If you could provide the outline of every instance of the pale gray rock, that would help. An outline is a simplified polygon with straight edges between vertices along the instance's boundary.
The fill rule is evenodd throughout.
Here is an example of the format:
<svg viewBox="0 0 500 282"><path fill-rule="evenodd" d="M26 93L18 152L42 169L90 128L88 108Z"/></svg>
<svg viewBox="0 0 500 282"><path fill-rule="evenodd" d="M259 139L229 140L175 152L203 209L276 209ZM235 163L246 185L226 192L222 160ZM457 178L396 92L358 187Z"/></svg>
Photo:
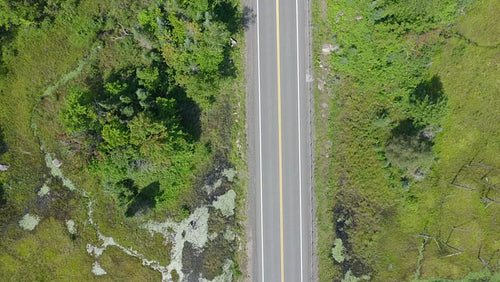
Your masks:
<svg viewBox="0 0 500 282"><path fill-rule="evenodd" d="M0 171L7 171L8 170L10 166L5 164L0 164Z"/></svg>
<svg viewBox="0 0 500 282"><path fill-rule="evenodd" d="M62 163L62 162L57 159L54 159L52 162L53 165L57 168L61 167Z"/></svg>

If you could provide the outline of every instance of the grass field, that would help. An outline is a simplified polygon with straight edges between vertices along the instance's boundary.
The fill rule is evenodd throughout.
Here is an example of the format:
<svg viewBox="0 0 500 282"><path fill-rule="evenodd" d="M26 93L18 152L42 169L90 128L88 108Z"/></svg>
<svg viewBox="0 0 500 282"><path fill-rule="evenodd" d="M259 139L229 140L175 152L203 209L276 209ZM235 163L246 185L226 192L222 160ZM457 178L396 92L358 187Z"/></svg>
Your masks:
<svg viewBox="0 0 500 282"><path fill-rule="evenodd" d="M383 281L442 278L447 279L488 279L498 268L499 254L497 222L499 207L497 202L500 166L499 85L499 26L493 15L499 12L498 1L473 1L457 7L446 1L436 1L431 11L424 6L420 19L425 21L416 28L410 20L414 15L402 8L412 1L401 3L393 8L392 34L386 34L379 19L388 9L346 1L313 1L316 83L316 181L318 233L319 274L321 282L355 277ZM412 141L412 130L434 132L430 150ZM413 97L418 94L437 95L438 102L421 108ZM339 49L328 55L319 52L326 43ZM403 57L385 45L387 40L393 46L401 46ZM389 63L375 61L386 52ZM398 139L393 135L405 132L406 139ZM440 107L441 102L446 107L433 112L432 107ZM423 130L414 125L425 120ZM343 240L341 249L336 238ZM328 127L323 123L326 117L329 121ZM409 101L409 108L403 104Z"/></svg>
<svg viewBox="0 0 500 282"><path fill-rule="evenodd" d="M0 162L10 165L9 171L0 173L0 210L1 242L0 271L5 281L74 280L159 280L168 273L174 281L190 271L207 279L239 278L245 270L245 233L242 225L245 219L246 185L244 78L243 52L244 48L242 32L233 27L238 45L225 53L234 65L235 74L216 81L216 97L211 98L211 104L199 114L199 145L194 152L192 161L197 165L183 183L188 183L155 208L149 206L133 216L128 215L117 205L115 196L104 187L100 177L84 158L77 155L72 147L81 145L81 140L73 141L61 119L61 112L65 109L68 95L75 89L102 84L101 78L107 79L128 68L144 62L144 55L153 47L146 44L149 39L141 37L132 39L123 26L137 25L136 13L152 3L123 1L100 3L93 1L81 1L64 7L41 24L34 23L19 27L11 38L1 37L8 43L2 51L2 72L0 76ZM198 207L208 207L209 240L200 250L191 246L189 242L179 248L171 230L154 234L145 227L149 221L161 222L172 221L185 224L184 233L196 228L186 221ZM229 190L236 191L235 214L225 215L210 205ZM21 230L19 222L26 214L35 215L41 219L32 231ZM63 163L60 170L45 162L56 158ZM205 186L219 184L211 193L204 192ZM74 222L75 233L71 233L67 225L68 220ZM102 268L107 274L99 276L91 271ZM223 6L227 11L239 6ZM161 171L151 177L162 178ZM155 182L143 177L145 183Z"/></svg>

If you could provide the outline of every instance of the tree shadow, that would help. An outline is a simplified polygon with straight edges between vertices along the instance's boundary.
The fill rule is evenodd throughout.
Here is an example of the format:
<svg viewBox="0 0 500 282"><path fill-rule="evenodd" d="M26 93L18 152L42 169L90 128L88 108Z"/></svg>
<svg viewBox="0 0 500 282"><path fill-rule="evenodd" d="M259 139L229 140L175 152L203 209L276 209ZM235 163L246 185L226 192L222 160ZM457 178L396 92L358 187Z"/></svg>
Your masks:
<svg viewBox="0 0 500 282"><path fill-rule="evenodd" d="M155 197L159 194L160 190L160 185L158 181L155 181L144 188L140 190L140 191L130 203L125 213L125 216L130 217L140 214L144 214L151 210L155 208L156 204Z"/></svg>
<svg viewBox="0 0 500 282"><path fill-rule="evenodd" d="M231 50L232 50L231 46L227 45L226 45L223 50L224 61L223 59L221 63L220 63L218 67L220 74L227 77L236 77L238 71L231 56Z"/></svg>
<svg viewBox="0 0 500 282"><path fill-rule="evenodd" d="M5 196L5 190L4 185L1 181L0 183L0 208L1 208L6 205L7 201L6 197Z"/></svg>
<svg viewBox="0 0 500 282"><path fill-rule="evenodd" d="M176 107L179 113L180 117L180 124L182 131L188 134L189 141L199 141L201 134L201 123L200 118L201 114L201 110L198 104L192 99L186 95L186 90L178 86L177 86L168 93L176 100Z"/></svg>
<svg viewBox="0 0 500 282"><path fill-rule="evenodd" d="M8 147L5 141L4 140L5 136L3 127L1 125L0 127L0 156L2 155L8 151Z"/></svg>
<svg viewBox="0 0 500 282"><path fill-rule="evenodd" d="M447 101L440 78L436 74L433 77L420 83L415 87L414 91L409 94L408 103L408 112L409 116L413 121L416 124L420 126L438 126L446 112L447 106Z"/></svg>
<svg viewBox="0 0 500 282"><path fill-rule="evenodd" d="M222 22L225 24L227 29L232 35L238 33L242 28L247 29L249 25L255 22L256 16L254 12L250 7L246 6L244 7L242 13L234 6L229 3L221 2L216 4L214 8L214 20ZM231 51L233 46L229 45L225 45L223 52L224 59L219 65L219 71L223 76L234 77L237 75L237 69L231 56Z"/></svg>
<svg viewBox="0 0 500 282"><path fill-rule="evenodd" d="M362 257L357 255L351 236L355 231L360 220L356 218L362 211L359 204L362 200L361 196L357 194L356 189L349 188L352 190L348 192L343 192L336 196L338 201L333 207L333 213L336 219L333 223L335 228L336 238L341 239L343 250L342 254L344 259L340 262L335 260L335 264L339 264L343 273L350 271L356 276L359 277L372 272L372 270L370 266L366 264Z"/></svg>
<svg viewBox="0 0 500 282"><path fill-rule="evenodd" d="M247 6L246 5L243 9L243 11L242 24L244 29L247 29L250 25L255 23L256 21L256 14L253 9Z"/></svg>
<svg viewBox="0 0 500 282"><path fill-rule="evenodd" d="M400 122L399 123L396 127L391 130L391 135L394 136L402 136L406 137L417 136L418 132L423 129L423 127L415 125L411 119L407 119Z"/></svg>
<svg viewBox="0 0 500 282"><path fill-rule="evenodd" d="M416 169L423 164L429 164L435 156L431 149L434 144L432 135L428 135L433 133L422 126L417 125L410 119L407 120L401 121L398 126L391 131L391 137L387 142L385 148L385 153L389 162L400 169L411 171Z"/></svg>
<svg viewBox="0 0 500 282"><path fill-rule="evenodd" d="M438 75L435 75L430 79L422 82L418 84L414 91L410 95L410 102L426 102L430 104L436 104L444 100L445 98L443 89L443 85Z"/></svg>
<svg viewBox="0 0 500 282"><path fill-rule="evenodd" d="M231 34L235 34L240 30L243 25L242 19L244 18L241 13L236 6L230 4L226 2L220 2L215 5L213 9L214 13L214 20L222 22L226 25L227 29Z"/></svg>
<svg viewBox="0 0 500 282"><path fill-rule="evenodd" d="M131 179L125 179L120 181L113 185L109 186L109 190L116 194L117 198L117 202L118 206L122 207L127 205L136 196L138 192L138 187L134 185L134 181Z"/></svg>

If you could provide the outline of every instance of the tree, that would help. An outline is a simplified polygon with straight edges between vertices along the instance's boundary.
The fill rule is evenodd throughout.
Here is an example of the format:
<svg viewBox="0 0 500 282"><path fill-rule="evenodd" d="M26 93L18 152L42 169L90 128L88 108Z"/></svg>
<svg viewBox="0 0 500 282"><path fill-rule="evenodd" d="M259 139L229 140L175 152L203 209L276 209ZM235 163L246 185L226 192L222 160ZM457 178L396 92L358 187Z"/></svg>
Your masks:
<svg viewBox="0 0 500 282"><path fill-rule="evenodd" d="M97 116L95 111L90 103L92 96L90 92L81 89L77 89L69 93L66 99L66 105L65 109L61 113L61 118L63 123L71 133L80 133L84 131L91 130L95 128L95 123L97 119Z"/></svg>
<svg viewBox="0 0 500 282"><path fill-rule="evenodd" d="M129 142L129 137L125 127L115 122L104 125L101 133L103 138L104 142L103 148L108 151L127 145Z"/></svg>

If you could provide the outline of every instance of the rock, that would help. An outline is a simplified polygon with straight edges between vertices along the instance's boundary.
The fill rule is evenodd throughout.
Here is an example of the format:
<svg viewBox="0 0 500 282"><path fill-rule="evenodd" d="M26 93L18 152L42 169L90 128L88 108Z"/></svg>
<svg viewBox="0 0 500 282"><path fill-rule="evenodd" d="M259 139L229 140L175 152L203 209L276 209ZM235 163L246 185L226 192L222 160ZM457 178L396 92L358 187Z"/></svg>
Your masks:
<svg viewBox="0 0 500 282"><path fill-rule="evenodd" d="M222 173L222 176L226 177L226 178L229 182L233 182L237 172L234 168L230 168L228 169L224 169Z"/></svg>
<svg viewBox="0 0 500 282"><path fill-rule="evenodd" d="M429 170L430 169L423 169L422 167L418 167L418 168L414 170L411 174L415 180L421 180L425 178Z"/></svg>
<svg viewBox="0 0 500 282"><path fill-rule="evenodd" d="M306 82L307 82L309 83L314 81L314 79L313 75L309 74L311 73L306 73Z"/></svg>
<svg viewBox="0 0 500 282"><path fill-rule="evenodd" d="M229 191L222 195L218 196L216 200L212 203L213 207L220 210L223 216L228 217L228 216L232 216L234 213L236 192L233 191L235 190L229 190Z"/></svg>
<svg viewBox="0 0 500 282"><path fill-rule="evenodd" d="M419 133L421 134L419 134L421 138L427 139L431 141L435 138L436 135L430 130L425 130L421 132Z"/></svg>
<svg viewBox="0 0 500 282"><path fill-rule="evenodd" d="M24 215L24 216L19 222L19 226L23 229L29 231L30 231L34 230L36 226L37 226L41 219L41 218L36 215L32 215L28 213Z"/></svg>
<svg viewBox="0 0 500 282"><path fill-rule="evenodd" d="M435 138L435 134L433 132L429 131L423 131L422 134L424 137L430 140L433 140Z"/></svg>
<svg viewBox="0 0 500 282"><path fill-rule="evenodd" d="M339 49L340 47L336 45L328 44L323 44L322 49L322 53L325 55L329 55L330 53L335 51Z"/></svg>
<svg viewBox="0 0 500 282"><path fill-rule="evenodd" d="M50 187L48 185L44 184L39 190L37 193L38 196L42 197L48 195L50 191Z"/></svg>
<svg viewBox="0 0 500 282"><path fill-rule="evenodd" d="M61 163L58 159L54 159L52 162L53 165L57 168L58 168L62 165L62 161Z"/></svg>
<svg viewBox="0 0 500 282"><path fill-rule="evenodd" d="M318 84L317 87L318 85L318 90L323 91L324 89L324 87L326 83L324 81L318 80Z"/></svg>
<svg viewBox="0 0 500 282"><path fill-rule="evenodd" d="M107 273L100 265L97 261L93 263L92 268L92 273L97 276L99 276L106 275Z"/></svg>
<svg viewBox="0 0 500 282"><path fill-rule="evenodd" d="M5 164L0 164L0 171L7 171L8 170L10 166Z"/></svg>
<svg viewBox="0 0 500 282"><path fill-rule="evenodd" d="M71 220L66 220L66 226L68 230L68 232L72 235L76 235L76 230L75 223L74 221L70 219Z"/></svg>

